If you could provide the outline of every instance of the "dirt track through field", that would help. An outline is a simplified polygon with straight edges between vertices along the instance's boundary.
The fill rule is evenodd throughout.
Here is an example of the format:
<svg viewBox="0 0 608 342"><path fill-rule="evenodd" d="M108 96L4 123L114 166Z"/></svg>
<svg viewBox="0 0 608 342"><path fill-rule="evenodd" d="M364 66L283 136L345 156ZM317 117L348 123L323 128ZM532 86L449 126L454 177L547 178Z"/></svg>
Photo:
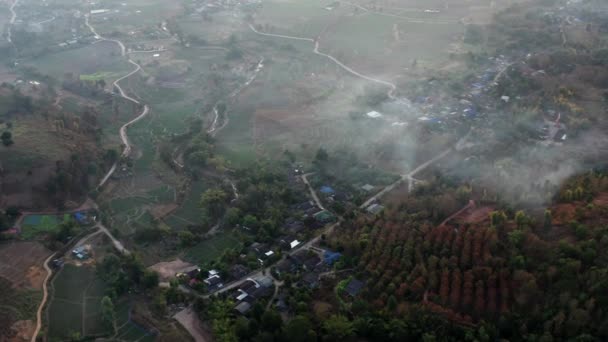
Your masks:
<svg viewBox="0 0 608 342"><path fill-rule="evenodd" d="M144 118L149 113L149 109L148 105L144 104L140 115L123 125L119 131L120 137L124 146L125 146L122 155L124 157L128 157L132 151L132 147L129 141L127 133L127 128ZM141 66L137 63L130 59L127 59L129 63L135 66L134 70L113 82L113 86L119 91L121 97L140 106L141 102L127 95L120 85L121 81L128 78L142 70ZM127 54L125 45L120 40L110 39L104 37L98 34L94 27L89 23L89 15L85 15L85 24L98 40L103 41L107 41L117 43L121 50L121 56L125 57ZM102 179L97 188L102 188L115 171L118 165L118 161L117 160Z"/></svg>
<svg viewBox="0 0 608 342"><path fill-rule="evenodd" d="M394 94L397 88L396 85L390 82L378 79L368 76L362 74L351 68L343 63L333 56L319 51L320 45L319 41L319 37L313 38L298 37L285 35L274 34L264 33L257 30L255 28L253 25L249 24L250 29L255 33L264 36L287 39L295 40L306 41L313 43L314 45L313 53L327 58L331 60L343 69L353 75L371 82L383 85L389 88L389 90L387 94L390 99L397 100L396 96Z"/></svg>
<svg viewBox="0 0 608 342"><path fill-rule="evenodd" d="M38 335L41 329L42 323L42 312L48 298L48 282L52 274L52 270L49 268L48 264L52 259L55 255L55 252L44 261L43 265L47 274L43 283L43 297L40 305L38 308L36 316L36 327L32 336L31 342L35 342Z"/></svg>
<svg viewBox="0 0 608 342"><path fill-rule="evenodd" d="M15 0L12 4L9 9L11 13L11 18L9 22L7 33L7 41L12 44L13 44L12 39L12 27L16 20L17 16L15 9L15 8L19 2L19 0Z"/></svg>
<svg viewBox="0 0 608 342"><path fill-rule="evenodd" d="M402 16L400 15L394 14L387 12L379 12L365 7L357 4L345 1L338 0L337 2L352 6L357 8L367 13L383 16L396 18L400 19L409 23L428 24L437 25L449 25L459 22L456 20L449 21L445 20L428 20L419 18ZM422 10L418 12L423 12Z"/></svg>

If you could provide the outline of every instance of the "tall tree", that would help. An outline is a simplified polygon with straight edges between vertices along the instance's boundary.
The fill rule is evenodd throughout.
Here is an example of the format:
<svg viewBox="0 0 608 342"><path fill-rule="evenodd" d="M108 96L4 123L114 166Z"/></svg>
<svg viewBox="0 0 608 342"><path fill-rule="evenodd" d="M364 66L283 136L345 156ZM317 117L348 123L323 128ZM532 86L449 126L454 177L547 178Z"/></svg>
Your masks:
<svg viewBox="0 0 608 342"><path fill-rule="evenodd" d="M211 216L215 218L219 218L224 212L226 208L226 202L228 198L227 194L221 189L216 188L206 190L201 197L201 206L208 211Z"/></svg>
<svg viewBox="0 0 608 342"><path fill-rule="evenodd" d="M353 325L345 316L339 315L333 315L323 323L323 327L325 334L325 338L330 341L339 341L345 339L354 335L354 329Z"/></svg>
<svg viewBox="0 0 608 342"><path fill-rule="evenodd" d="M105 323L113 325L114 324L115 314L115 310L114 305L110 297L106 296L104 296L101 301L102 317Z"/></svg>

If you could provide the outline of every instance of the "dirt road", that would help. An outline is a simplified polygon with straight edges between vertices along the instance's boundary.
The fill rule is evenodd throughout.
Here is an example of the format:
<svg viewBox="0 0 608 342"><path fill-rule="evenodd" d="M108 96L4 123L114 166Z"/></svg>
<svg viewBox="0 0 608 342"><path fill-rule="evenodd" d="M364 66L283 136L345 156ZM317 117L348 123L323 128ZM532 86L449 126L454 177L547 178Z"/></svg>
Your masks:
<svg viewBox="0 0 608 342"><path fill-rule="evenodd" d="M48 264L55 256L55 252L44 261L43 266L47 273L47 275L43 283L43 297L41 302L37 311L37 319L36 328L31 340L31 342L35 342L36 338L40 331L42 324L42 318L41 320L42 311L48 299L48 282L52 274L52 270L49 268ZM108 236L112 242L115 248L121 253L125 255L130 255L130 251L127 250L120 241L117 240L101 222L100 222L93 226L99 229L91 233L81 239L77 242L75 246L80 246L84 244L89 240L94 237L102 233Z"/></svg>
<svg viewBox="0 0 608 342"><path fill-rule="evenodd" d="M405 180L413 180L413 177L418 173L422 171L432 164L448 155L453 149L452 147L449 148L433 158L422 164L407 174L402 175L400 179L394 183L386 187L381 191L364 202L360 207L361 209L365 208L396 188L398 186Z"/></svg>
<svg viewBox="0 0 608 342"><path fill-rule="evenodd" d="M122 153L122 157L128 157L132 149L131 145L128 138L127 131L128 127L143 119L149 113L149 109L148 105L144 105L141 113L135 118L125 124L120 128L119 132L121 140L124 146L124 149ZM128 78L142 70L141 66L137 63L130 59L127 59L129 63L135 66L134 70L113 82L113 86L118 90L121 97L140 106L141 102L131 97L124 91L120 85L121 81ZM119 45L121 52L121 56L126 56L127 54L125 45L120 40L110 39L106 38L98 34L94 27L89 23L89 15L85 15L85 24L98 40L113 42ZM100 182L97 188L102 188L116 170L119 161L116 161Z"/></svg>
<svg viewBox="0 0 608 342"><path fill-rule="evenodd" d="M126 249L122 243L114 237L108 229L100 222L98 222L95 227L99 228L112 242L112 243L117 250L122 254L127 255L131 255L130 251Z"/></svg>
<svg viewBox="0 0 608 342"><path fill-rule="evenodd" d="M12 44L12 27L16 20L17 16L15 9L20 0L15 0L12 4L9 9L11 13L11 17L9 23L7 31L7 41Z"/></svg>
<svg viewBox="0 0 608 342"><path fill-rule="evenodd" d="M360 207L362 209L367 207L382 197L389 192L393 190L403 182L403 181L408 180L410 183L410 187L413 182L415 182L414 176L439 160L445 157L449 154L454 151L459 151L463 149L468 138L472 134L473 129L471 129L466 135L459 139L457 143L453 146L451 146L440 154L420 165L410 172L401 176L401 178L394 183L389 185L381 191L364 202Z"/></svg>
<svg viewBox="0 0 608 342"><path fill-rule="evenodd" d="M109 39L102 36L98 34L94 27L90 24L89 19L89 15L85 15L85 24L94 35L96 39L98 39L104 41L110 41L115 43L118 44L121 50L121 56L125 56L126 54L126 48L124 44L121 41L113 39Z"/></svg>
<svg viewBox="0 0 608 342"><path fill-rule="evenodd" d="M390 99L396 100L394 93L397 89L396 85L390 82L378 79L368 76L364 75L349 67L331 55L323 53L319 51L320 45L318 36L316 39L284 35L264 33L257 30L255 28L253 25L249 24L250 29L255 33L264 36L287 39L295 40L306 41L313 43L314 45L313 53L327 58L331 60L343 69L353 75L371 82L386 86L390 89L387 94Z"/></svg>
<svg viewBox="0 0 608 342"><path fill-rule="evenodd" d="M219 117L218 107L221 102L217 102L213 108L214 115L214 119L210 127L206 132L212 136L218 135L216 134L227 126L229 122L229 118L226 110L223 114L224 116L224 120L220 127L219 125L218 127ZM264 57L261 57L252 75L242 84L233 91L228 97L229 100L235 97L254 81L258 74L264 67Z"/></svg>
<svg viewBox="0 0 608 342"><path fill-rule="evenodd" d="M52 260L55 255L55 252L45 260L43 265L45 270L47 273L43 283L43 297L41 303L38 308L36 316L36 327L32 336L31 342L35 342L38 335L41 329L42 325L42 312L48 298L48 282L52 274L52 270L49 268L48 263Z"/></svg>
<svg viewBox="0 0 608 342"><path fill-rule="evenodd" d="M313 189L308 180L307 177L314 174L315 173L310 173L302 175L302 179L309 189L311 195L313 199L317 205L320 209L325 210L325 209L322 203L316 193Z"/></svg>

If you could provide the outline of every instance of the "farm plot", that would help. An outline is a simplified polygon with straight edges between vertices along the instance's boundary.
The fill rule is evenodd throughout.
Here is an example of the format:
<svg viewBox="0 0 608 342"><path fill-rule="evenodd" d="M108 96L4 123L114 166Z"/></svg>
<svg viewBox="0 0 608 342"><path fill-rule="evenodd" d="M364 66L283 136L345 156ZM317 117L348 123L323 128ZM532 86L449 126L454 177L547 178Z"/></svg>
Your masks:
<svg viewBox="0 0 608 342"><path fill-rule="evenodd" d="M239 245L239 240L234 237L231 231L222 231L190 248L185 253L184 260L194 263L203 263L210 262L220 257L226 249L233 248Z"/></svg>
<svg viewBox="0 0 608 342"><path fill-rule="evenodd" d="M66 264L53 280L52 287L52 294L47 313L49 325L49 335L51 339L64 340L76 332L86 338L105 336L125 341L148 341L153 334L140 327L130 320L130 306L126 299L117 301L115 308L116 312L115 319L116 332L110 325L103 321L101 310L101 302L106 290L105 284L96 276L94 268L85 266L79 267L70 264Z"/></svg>
<svg viewBox="0 0 608 342"><path fill-rule="evenodd" d="M208 184L202 181L192 182L188 196L185 199L180 207L176 209L173 213L164 220L166 224L170 226L174 230L183 230L189 225L195 225L200 223L200 219L202 212L199 204L202 193L208 188Z"/></svg>
<svg viewBox="0 0 608 342"><path fill-rule="evenodd" d="M10 281L14 287L23 288L41 289L43 280L46 275L42 268L42 262L52 253L41 244L36 242L9 242L0 244L0 277L4 278Z"/></svg>
<svg viewBox="0 0 608 342"><path fill-rule="evenodd" d="M234 165L243 167L254 162L260 152L272 156L279 155L285 148L295 151L305 145L317 146L318 144L329 145L347 144L357 136L345 134L352 125L348 122L335 122L339 119L348 118L347 114L351 111L356 97L361 92L358 81L346 75L333 64L320 57L314 55L309 51L291 59L293 51L285 50L272 60L255 81L240 96L230 110L230 123L218 135L218 152ZM268 39L262 38L258 42L264 42Z"/></svg>
<svg viewBox="0 0 608 342"><path fill-rule="evenodd" d="M344 6L330 7L322 2L294 0L282 1L264 2L260 9L256 15L256 24L260 24L264 27L286 30L284 34L292 34L297 36L310 37L314 37L318 35L337 18L347 13L348 8Z"/></svg>
<svg viewBox="0 0 608 342"><path fill-rule="evenodd" d="M112 220L115 227L124 234L133 234L138 227L146 227L153 221L153 217L150 213L150 210L161 203L169 203L167 202L161 202L155 197L126 197L114 199L109 203L112 210Z"/></svg>
<svg viewBox="0 0 608 342"><path fill-rule="evenodd" d="M36 311L42 297L41 291L31 290L18 290L14 288L12 282L0 276L0 340L5 341L14 333L13 327L18 325L19 321L30 321L35 319Z"/></svg>
<svg viewBox="0 0 608 342"><path fill-rule="evenodd" d="M458 40L463 28L460 23L441 25L425 23L414 23L396 18L391 18L370 14L345 18L325 32L321 38L321 51L332 54L351 67L364 74L371 74L371 76L380 77L385 73L394 74L394 70L410 67L414 60L424 63L444 62L448 59L450 44Z"/></svg>
<svg viewBox="0 0 608 342"><path fill-rule="evenodd" d="M101 280L97 277L93 268L85 266L79 267L67 263L52 281L52 297L47 311L49 326L49 337L57 339L64 339L76 332L83 336L93 336L110 334L112 329L103 322L101 314L101 302L105 289Z"/></svg>
<svg viewBox="0 0 608 342"><path fill-rule="evenodd" d="M58 79L63 79L67 71L74 75L88 75L100 73L104 73L113 77L106 80L107 84L111 84L114 80L132 70L132 65L126 62L120 55L120 49L116 44L109 42L101 42L99 43L85 46L77 49L69 50L48 54L35 58L23 61L23 65L33 67L43 73Z"/></svg>
<svg viewBox="0 0 608 342"><path fill-rule="evenodd" d="M112 338L113 340L122 341L133 341L150 342L154 341L156 336L154 334L138 324L132 321L130 312L131 308L129 301L125 299L116 304L116 325L117 329Z"/></svg>
<svg viewBox="0 0 608 342"><path fill-rule="evenodd" d="M70 221L70 216L68 213L64 215L29 215L24 218L22 223L21 236L25 239L31 239L36 237L42 234L54 233L58 231L60 223Z"/></svg>

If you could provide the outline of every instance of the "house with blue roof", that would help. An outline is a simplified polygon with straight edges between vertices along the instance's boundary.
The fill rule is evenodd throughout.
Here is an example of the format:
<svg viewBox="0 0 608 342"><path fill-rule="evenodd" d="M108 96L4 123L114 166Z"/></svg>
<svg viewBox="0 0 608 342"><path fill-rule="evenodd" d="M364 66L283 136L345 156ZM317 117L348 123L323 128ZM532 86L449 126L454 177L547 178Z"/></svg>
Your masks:
<svg viewBox="0 0 608 342"><path fill-rule="evenodd" d="M80 224L86 223L87 219L86 215L84 213L80 212L76 212L75 214L74 212L74 217L78 223L82 223Z"/></svg>
<svg viewBox="0 0 608 342"><path fill-rule="evenodd" d="M331 195L335 193L335 190L329 186L323 186L320 188L320 192L326 195Z"/></svg>
<svg viewBox="0 0 608 342"><path fill-rule="evenodd" d="M325 251L323 258L323 262L327 265L333 265L342 255L341 253L329 251Z"/></svg>

